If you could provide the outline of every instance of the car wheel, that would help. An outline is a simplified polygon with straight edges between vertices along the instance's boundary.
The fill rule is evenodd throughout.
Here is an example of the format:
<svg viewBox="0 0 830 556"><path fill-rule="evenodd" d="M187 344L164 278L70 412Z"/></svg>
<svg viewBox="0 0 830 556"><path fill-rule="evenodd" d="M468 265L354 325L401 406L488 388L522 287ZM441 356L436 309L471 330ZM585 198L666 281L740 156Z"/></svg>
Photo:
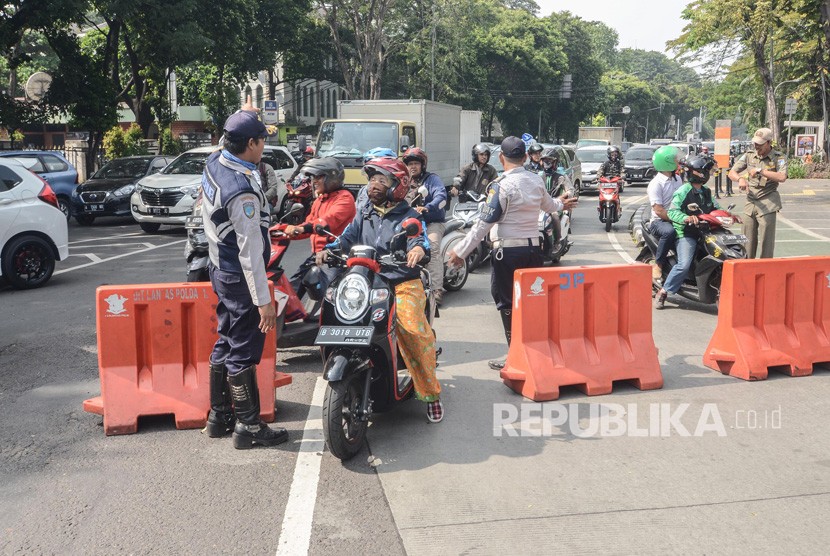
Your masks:
<svg viewBox="0 0 830 556"><path fill-rule="evenodd" d="M76 215L75 218L79 225L84 226L89 226L94 222L95 218L94 216L86 215Z"/></svg>
<svg viewBox="0 0 830 556"><path fill-rule="evenodd" d="M69 199L63 196L57 196L58 203L58 207L64 214L68 222L71 215L71 205Z"/></svg>
<svg viewBox="0 0 830 556"><path fill-rule="evenodd" d="M2 259L2 273L11 286L17 289L29 289L42 286L49 280L55 270L55 255L49 243L41 237L35 236L22 236L11 241L7 246Z"/></svg>
<svg viewBox="0 0 830 556"><path fill-rule="evenodd" d="M158 232L162 224L145 222L140 222L139 224L141 229L145 232L151 234Z"/></svg>

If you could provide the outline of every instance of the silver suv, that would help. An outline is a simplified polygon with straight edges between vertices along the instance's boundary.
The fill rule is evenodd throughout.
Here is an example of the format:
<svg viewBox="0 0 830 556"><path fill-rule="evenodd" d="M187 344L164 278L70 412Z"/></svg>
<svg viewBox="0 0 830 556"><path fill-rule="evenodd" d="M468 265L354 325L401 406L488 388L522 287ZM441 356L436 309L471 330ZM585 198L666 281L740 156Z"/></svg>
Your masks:
<svg viewBox="0 0 830 556"><path fill-rule="evenodd" d="M130 200L132 217L139 223L142 230L148 233L156 233L162 224L184 226L186 218L191 214L193 204L199 192L204 167L208 156L218 148L216 146L192 149L180 155L160 172L140 179ZM297 164L286 147L266 145L263 155L263 161L271 165L283 185L279 201L285 193L284 183L296 169Z"/></svg>

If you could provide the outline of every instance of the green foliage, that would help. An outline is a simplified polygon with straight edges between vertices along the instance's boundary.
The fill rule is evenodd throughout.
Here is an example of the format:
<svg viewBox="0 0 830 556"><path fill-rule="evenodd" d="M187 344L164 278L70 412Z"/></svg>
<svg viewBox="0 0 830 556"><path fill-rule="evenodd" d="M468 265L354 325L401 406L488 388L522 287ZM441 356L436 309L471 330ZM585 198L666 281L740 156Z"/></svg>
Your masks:
<svg viewBox="0 0 830 556"><path fill-rule="evenodd" d="M104 134L103 143L104 152L107 159L111 160L117 158L128 156L142 155L147 154L147 150L143 141L143 135L140 127L132 123L126 132L119 126L115 126Z"/></svg>
<svg viewBox="0 0 830 556"><path fill-rule="evenodd" d="M795 157L788 161L788 168L787 177L790 179L804 179L807 174L807 170L803 162L800 158Z"/></svg>
<svg viewBox="0 0 830 556"><path fill-rule="evenodd" d="M185 151L184 145L180 138L172 136L172 131L170 127L162 129L159 139L159 154L168 155L177 155Z"/></svg>

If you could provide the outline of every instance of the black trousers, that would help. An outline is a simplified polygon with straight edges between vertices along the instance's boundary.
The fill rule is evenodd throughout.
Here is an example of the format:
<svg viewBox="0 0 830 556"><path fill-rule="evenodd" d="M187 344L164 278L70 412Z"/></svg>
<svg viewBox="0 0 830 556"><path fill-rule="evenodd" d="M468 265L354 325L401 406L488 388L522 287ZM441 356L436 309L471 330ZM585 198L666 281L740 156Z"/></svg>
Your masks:
<svg viewBox="0 0 830 556"><path fill-rule="evenodd" d="M526 247L511 247L492 250L491 258L492 271L491 276L491 293L498 310L510 310L512 303L514 284L514 271L518 269L539 267L544 266L540 248L536 246L528 246Z"/></svg>
<svg viewBox="0 0 830 556"><path fill-rule="evenodd" d="M266 335L259 330L260 317L258 308L254 305L244 275L220 270L209 264L210 281L218 298L217 311L217 331L219 336L209 360L214 364L225 363L229 375L235 375L247 367L260 363Z"/></svg>

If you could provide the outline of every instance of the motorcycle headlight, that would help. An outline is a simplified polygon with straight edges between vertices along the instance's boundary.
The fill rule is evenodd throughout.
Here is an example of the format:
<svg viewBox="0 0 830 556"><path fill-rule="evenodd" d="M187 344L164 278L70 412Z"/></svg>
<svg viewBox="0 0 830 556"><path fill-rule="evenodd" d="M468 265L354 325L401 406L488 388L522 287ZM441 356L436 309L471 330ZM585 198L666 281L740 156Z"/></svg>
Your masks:
<svg viewBox="0 0 830 556"><path fill-rule="evenodd" d="M184 186L180 188L181 192L194 198L194 199L198 197L199 189L200 185L192 185L190 186Z"/></svg>
<svg viewBox="0 0 830 556"><path fill-rule="evenodd" d="M717 219L721 224L721 225L726 227L732 225L734 221L735 220L731 217L722 217L718 216Z"/></svg>
<svg viewBox="0 0 830 556"><path fill-rule="evenodd" d="M118 189L113 192L113 196L125 196L130 195L136 190L136 186L132 184L129 184Z"/></svg>
<svg viewBox="0 0 830 556"><path fill-rule="evenodd" d="M368 282L364 277L358 274L351 274L342 279L337 288L335 303L336 313L341 320L346 323L351 323L360 319L365 313L369 305L369 298L370 294Z"/></svg>
<svg viewBox="0 0 830 556"><path fill-rule="evenodd" d="M603 199L606 200L613 200L614 196L612 193L607 193L603 192L602 195Z"/></svg>

